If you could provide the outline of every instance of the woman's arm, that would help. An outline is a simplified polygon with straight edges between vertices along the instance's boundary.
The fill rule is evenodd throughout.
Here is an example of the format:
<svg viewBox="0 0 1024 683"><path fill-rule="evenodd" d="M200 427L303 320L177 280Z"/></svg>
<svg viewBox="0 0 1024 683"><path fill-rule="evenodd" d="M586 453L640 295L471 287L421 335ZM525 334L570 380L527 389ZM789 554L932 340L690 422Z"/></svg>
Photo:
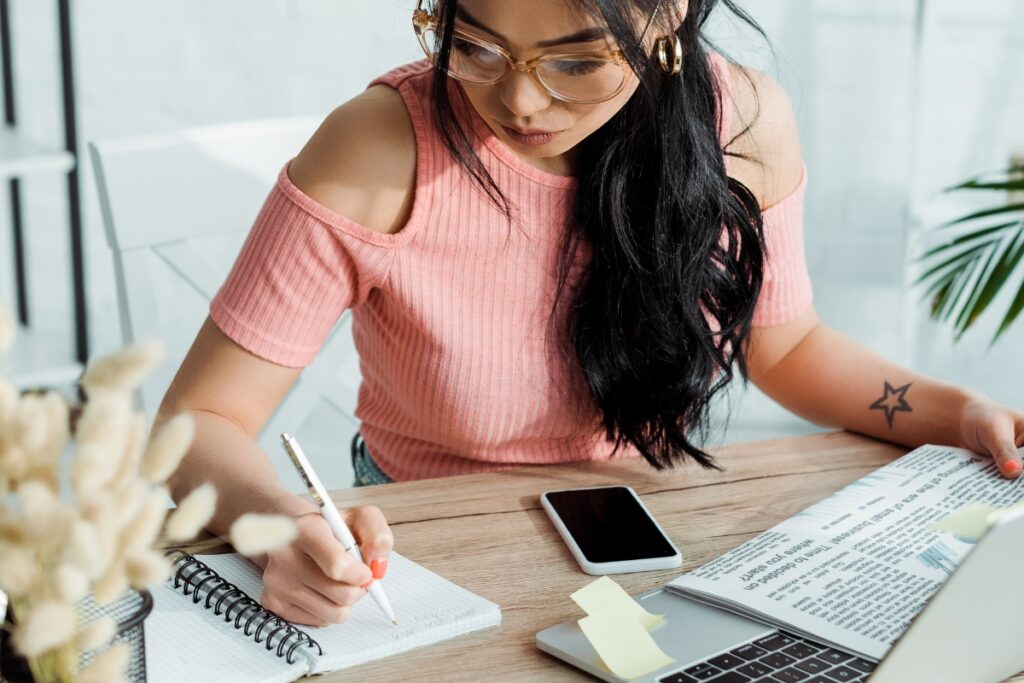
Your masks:
<svg viewBox="0 0 1024 683"><path fill-rule="evenodd" d="M753 329L749 354L751 379L762 391L793 412L813 422L824 425L836 426L912 447L927 443L949 444L993 456L1006 476L1019 476L1021 469L1017 447L1024 444L1024 412L997 405L978 392L937 380L896 365L821 322L812 308L793 322L774 327Z"/></svg>
<svg viewBox="0 0 1024 683"><path fill-rule="evenodd" d="M293 544L256 559L264 569L264 591L260 599L264 606L289 620L320 626L346 619L353 604L365 594L361 587L370 580L371 570L346 553L312 503L283 488L272 465L255 440L265 422L302 370L280 366L255 356L233 342L207 318L165 397L155 420L157 426L174 414L189 413L195 420L194 442L169 483L173 499L179 501L201 483L212 482L218 493L216 512L206 527L223 537L236 517L249 512L282 514L295 517L299 532ZM344 512L368 562L385 559L392 546L392 535L379 509L361 508Z"/></svg>
<svg viewBox="0 0 1024 683"><path fill-rule="evenodd" d="M980 393L933 379L893 364L821 322L812 306L795 320L782 325L752 329L748 358L750 377L761 390L788 409L816 423L840 427L909 446L931 442L964 447L995 458L1004 474L1017 477L1023 469L1017 447L1024 445L1024 412L999 406ZM773 205L789 194L799 181L803 162L795 120L785 93L771 78L755 71L734 67L731 80L735 113L731 131L737 138L731 149L752 157L755 161L727 158L729 173L749 186L763 208Z"/></svg>
<svg viewBox="0 0 1024 683"><path fill-rule="evenodd" d="M319 626L345 620L353 603L364 595L363 585L371 579L371 569L347 555L313 504L283 488L271 463L255 441L265 423L297 379L302 369L275 364L239 346L209 319L204 324L161 405L156 422L185 411L195 418L196 432L192 446L170 483L173 498L180 500L202 482L212 482L218 491L218 505L208 528L223 536L237 517L248 512L287 514L296 519L299 533L293 544L257 560L264 568L263 606L292 621ZM382 233L400 230L412 200L416 153L412 127L399 94L387 87L372 88L334 111L288 168L291 180L302 192L335 212L371 230ZM376 578L382 578L393 539L382 512L372 506L343 511ZM270 231L280 233L296 228L285 220Z"/></svg>
<svg viewBox="0 0 1024 683"><path fill-rule="evenodd" d="M263 359L238 346L208 319L173 381L159 411L157 421L186 410L194 415L197 429L193 446L171 481L172 495L178 500L205 480L217 485L220 502L209 529L223 534L241 512L272 511L296 515L315 509L279 486L273 467L254 441L264 424L297 379L302 369L280 366ZM377 233L397 232L412 200L415 175L416 149L412 127L401 96L390 87L376 85L332 112L288 168L290 179L300 190L331 210Z"/></svg>
<svg viewBox="0 0 1024 683"><path fill-rule="evenodd" d="M289 492L280 484L273 466L255 440L265 422L299 376L301 369L278 366L255 356L236 345L207 318L163 400L153 428L174 415L187 411L195 421L195 435L192 446L169 482L172 498L178 501L203 482L212 482L219 492L215 515L206 527L214 533L225 536L232 522L240 515L249 512L278 513L296 516L316 510L314 505Z"/></svg>

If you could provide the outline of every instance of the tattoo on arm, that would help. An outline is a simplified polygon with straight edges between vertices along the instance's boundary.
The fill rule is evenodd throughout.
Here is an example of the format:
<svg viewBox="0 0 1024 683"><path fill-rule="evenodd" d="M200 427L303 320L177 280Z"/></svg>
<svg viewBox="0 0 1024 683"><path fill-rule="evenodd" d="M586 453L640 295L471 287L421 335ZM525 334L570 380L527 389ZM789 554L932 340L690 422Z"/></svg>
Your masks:
<svg viewBox="0 0 1024 683"><path fill-rule="evenodd" d="M888 425L891 430L894 415L896 411L912 412L912 409L905 399L905 395L912 383L907 384L897 388L893 388L887 380L884 384L884 392L883 396L870 405L869 410L884 410Z"/></svg>

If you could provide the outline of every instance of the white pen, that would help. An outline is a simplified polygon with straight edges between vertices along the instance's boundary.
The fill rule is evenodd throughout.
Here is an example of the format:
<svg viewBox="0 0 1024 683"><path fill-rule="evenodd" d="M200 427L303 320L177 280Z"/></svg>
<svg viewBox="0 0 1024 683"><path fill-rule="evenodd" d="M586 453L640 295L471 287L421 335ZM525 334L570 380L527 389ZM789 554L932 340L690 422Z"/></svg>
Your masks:
<svg viewBox="0 0 1024 683"><path fill-rule="evenodd" d="M342 544L345 550L357 560L364 562L356 540L342 518L323 485L295 438L283 432L281 437L284 448L312 496L315 503L336 537ZM376 603L393 624L397 625L397 621L382 587L378 581L373 579L367 590Z"/></svg>

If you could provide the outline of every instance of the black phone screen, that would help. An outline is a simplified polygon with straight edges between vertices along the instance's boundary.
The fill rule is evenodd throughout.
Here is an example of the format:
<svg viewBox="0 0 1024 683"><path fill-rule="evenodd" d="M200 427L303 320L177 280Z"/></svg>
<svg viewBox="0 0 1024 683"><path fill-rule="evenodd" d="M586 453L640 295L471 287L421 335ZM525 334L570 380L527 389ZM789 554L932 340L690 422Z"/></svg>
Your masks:
<svg viewBox="0 0 1024 683"><path fill-rule="evenodd" d="M607 487L550 492L545 495L589 562L613 562L672 556L676 554L675 549L629 490L624 487Z"/></svg>

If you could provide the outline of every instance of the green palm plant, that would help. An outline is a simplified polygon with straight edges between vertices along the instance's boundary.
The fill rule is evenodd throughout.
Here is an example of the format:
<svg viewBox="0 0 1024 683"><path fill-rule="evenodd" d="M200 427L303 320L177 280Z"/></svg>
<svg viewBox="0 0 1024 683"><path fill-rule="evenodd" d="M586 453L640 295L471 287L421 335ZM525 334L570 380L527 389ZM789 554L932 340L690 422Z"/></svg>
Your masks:
<svg viewBox="0 0 1024 683"><path fill-rule="evenodd" d="M1007 169L975 177L945 190L949 192L1001 192L1006 199L1003 204L969 214L935 227L929 240L933 245L919 257L925 268L914 284L926 287L921 300L929 299L931 319L951 324L957 340L974 324L987 309L1000 291L1024 265L1024 163L1015 162ZM990 348L1024 311L1024 284L1022 282L990 343Z"/></svg>

